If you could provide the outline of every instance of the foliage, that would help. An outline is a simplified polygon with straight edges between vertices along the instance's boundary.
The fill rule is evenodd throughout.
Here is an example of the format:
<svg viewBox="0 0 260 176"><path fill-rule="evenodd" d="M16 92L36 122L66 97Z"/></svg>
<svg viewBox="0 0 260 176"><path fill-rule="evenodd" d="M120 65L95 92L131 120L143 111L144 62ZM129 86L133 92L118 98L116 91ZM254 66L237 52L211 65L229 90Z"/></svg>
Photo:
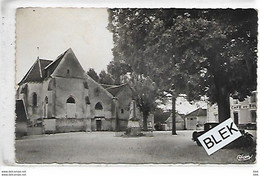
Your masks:
<svg viewBox="0 0 260 176"><path fill-rule="evenodd" d="M137 74L132 73L129 78L127 82L133 89L135 93L134 97L137 103L137 105L140 109L140 110L143 114L143 122L144 130L147 130L147 120L150 113L153 112L156 107L156 102L155 102L157 95L157 89L155 83L148 77L144 77L140 75L135 75Z"/></svg>
<svg viewBox="0 0 260 176"><path fill-rule="evenodd" d="M153 112L156 106L155 100L157 96L157 89L154 82L148 77L145 77L142 75L135 74L131 66L123 62L112 61L108 66L108 70L112 77L116 79L117 80L116 84L128 83L133 90L134 92L134 98L136 101L137 105L142 113L143 115L143 126L146 131L147 128L147 120L150 113Z"/></svg>
<svg viewBox="0 0 260 176"><path fill-rule="evenodd" d="M112 77L115 81L115 84L119 84L123 81L121 80L122 76L123 76L129 72L132 72L132 69L130 65L125 63L126 62L120 61L111 61L107 67L108 72Z"/></svg>
<svg viewBox="0 0 260 176"><path fill-rule="evenodd" d="M106 73L106 71L102 70L99 75L99 83L103 84L112 85L114 84L114 81L109 73Z"/></svg>
<svg viewBox="0 0 260 176"><path fill-rule="evenodd" d="M157 84L162 93L167 92L171 94L176 93L185 93L190 100L198 99L206 95L212 103L217 102L219 109L219 120L222 121L230 116L229 105L229 95L237 95L241 100L251 93L251 91L256 89L256 65L257 57L256 53L257 41L257 12L254 10L201 10L169 9L109 9L109 24L108 28L113 34L115 46L113 52L115 61L122 61L132 66L134 72L152 78Z"/></svg>
<svg viewBox="0 0 260 176"><path fill-rule="evenodd" d="M91 78L97 82L99 82L99 77L95 70L92 68L90 68L87 73Z"/></svg>

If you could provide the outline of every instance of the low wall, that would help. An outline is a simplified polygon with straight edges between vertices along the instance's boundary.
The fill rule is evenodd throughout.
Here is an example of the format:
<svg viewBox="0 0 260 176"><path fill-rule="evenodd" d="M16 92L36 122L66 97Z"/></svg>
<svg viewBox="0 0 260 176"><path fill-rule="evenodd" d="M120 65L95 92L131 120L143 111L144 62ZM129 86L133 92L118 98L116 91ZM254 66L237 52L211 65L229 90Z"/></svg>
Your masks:
<svg viewBox="0 0 260 176"><path fill-rule="evenodd" d="M63 118L59 119L56 119L56 132L71 132L82 131L86 131L86 123L87 119L83 119L83 118L81 119L69 118Z"/></svg>
<svg viewBox="0 0 260 176"><path fill-rule="evenodd" d="M45 134L56 133L56 119L43 119L44 131Z"/></svg>
<svg viewBox="0 0 260 176"><path fill-rule="evenodd" d="M42 127L28 127L27 134L30 135L39 135L43 134L43 130Z"/></svg>
<svg viewBox="0 0 260 176"><path fill-rule="evenodd" d="M110 119L106 119L102 118L101 121L101 131L112 131L113 129L112 124L112 120ZM97 127L96 120L95 118L91 120L91 131L97 131Z"/></svg>
<svg viewBox="0 0 260 176"><path fill-rule="evenodd" d="M123 120L119 119L119 130L121 131L125 131L127 129L128 121L127 120Z"/></svg>
<svg viewBox="0 0 260 176"><path fill-rule="evenodd" d="M20 137L28 135L27 134L27 122L16 122L15 128L16 126L15 131L16 137Z"/></svg>

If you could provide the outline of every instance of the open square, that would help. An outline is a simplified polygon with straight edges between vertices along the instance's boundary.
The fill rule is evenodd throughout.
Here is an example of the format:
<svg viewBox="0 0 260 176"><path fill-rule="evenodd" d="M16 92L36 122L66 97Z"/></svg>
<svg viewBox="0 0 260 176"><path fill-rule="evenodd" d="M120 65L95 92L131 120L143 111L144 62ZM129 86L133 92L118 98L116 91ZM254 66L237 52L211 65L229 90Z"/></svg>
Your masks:
<svg viewBox="0 0 260 176"><path fill-rule="evenodd" d="M203 147L199 147L191 139L192 131L177 131L178 135L176 136L172 136L170 131L153 132L153 137L115 137L115 132L91 132L87 133L83 132L55 134L53 135L33 136L25 137L20 140L16 140L16 159L18 163L34 164L39 163L58 163L103 164L101 163L108 164L152 164L150 163L163 164L189 163L198 164L218 163L225 164L239 164L252 163L252 159L247 161L238 161L236 157L240 154L248 155L248 151L240 149L221 149L209 157Z"/></svg>

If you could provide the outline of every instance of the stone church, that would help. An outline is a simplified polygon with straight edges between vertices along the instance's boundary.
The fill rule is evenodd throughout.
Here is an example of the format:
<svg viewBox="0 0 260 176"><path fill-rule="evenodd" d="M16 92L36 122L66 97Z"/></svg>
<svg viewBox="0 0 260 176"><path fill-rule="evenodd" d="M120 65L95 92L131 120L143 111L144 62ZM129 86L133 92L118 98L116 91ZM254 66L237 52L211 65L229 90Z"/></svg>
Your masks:
<svg viewBox="0 0 260 176"><path fill-rule="evenodd" d="M58 56L56 60L47 60L38 58L30 69L19 83L16 95L17 101L22 101L27 117L27 126L30 128L39 128L44 133L66 132L75 131L115 131L126 130L129 116L129 107L133 97L133 91L128 84L118 85L102 85L96 82L90 77L86 73L77 59L71 48L69 49L62 54ZM140 111L138 111L139 116L141 117Z"/></svg>

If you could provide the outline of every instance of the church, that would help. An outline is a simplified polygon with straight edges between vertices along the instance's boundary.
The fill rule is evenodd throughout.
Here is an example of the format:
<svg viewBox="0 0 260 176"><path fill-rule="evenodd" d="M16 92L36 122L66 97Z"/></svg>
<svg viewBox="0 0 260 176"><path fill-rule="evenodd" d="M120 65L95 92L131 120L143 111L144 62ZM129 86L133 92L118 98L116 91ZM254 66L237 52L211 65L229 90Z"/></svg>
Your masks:
<svg viewBox="0 0 260 176"><path fill-rule="evenodd" d="M133 99L133 90L128 84L118 85L101 85L88 76L77 59L72 49L68 49L54 60L38 59L35 62L23 78L18 84L16 99L19 105L16 109L24 109L26 116L25 120L27 124L28 130L38 129L43 133L71 132L72 131L119 131L126 130L129 117L129 110L130 104ZM142 124L142 115L138 109L137 113L140 118L140 124Z"/></svg>

